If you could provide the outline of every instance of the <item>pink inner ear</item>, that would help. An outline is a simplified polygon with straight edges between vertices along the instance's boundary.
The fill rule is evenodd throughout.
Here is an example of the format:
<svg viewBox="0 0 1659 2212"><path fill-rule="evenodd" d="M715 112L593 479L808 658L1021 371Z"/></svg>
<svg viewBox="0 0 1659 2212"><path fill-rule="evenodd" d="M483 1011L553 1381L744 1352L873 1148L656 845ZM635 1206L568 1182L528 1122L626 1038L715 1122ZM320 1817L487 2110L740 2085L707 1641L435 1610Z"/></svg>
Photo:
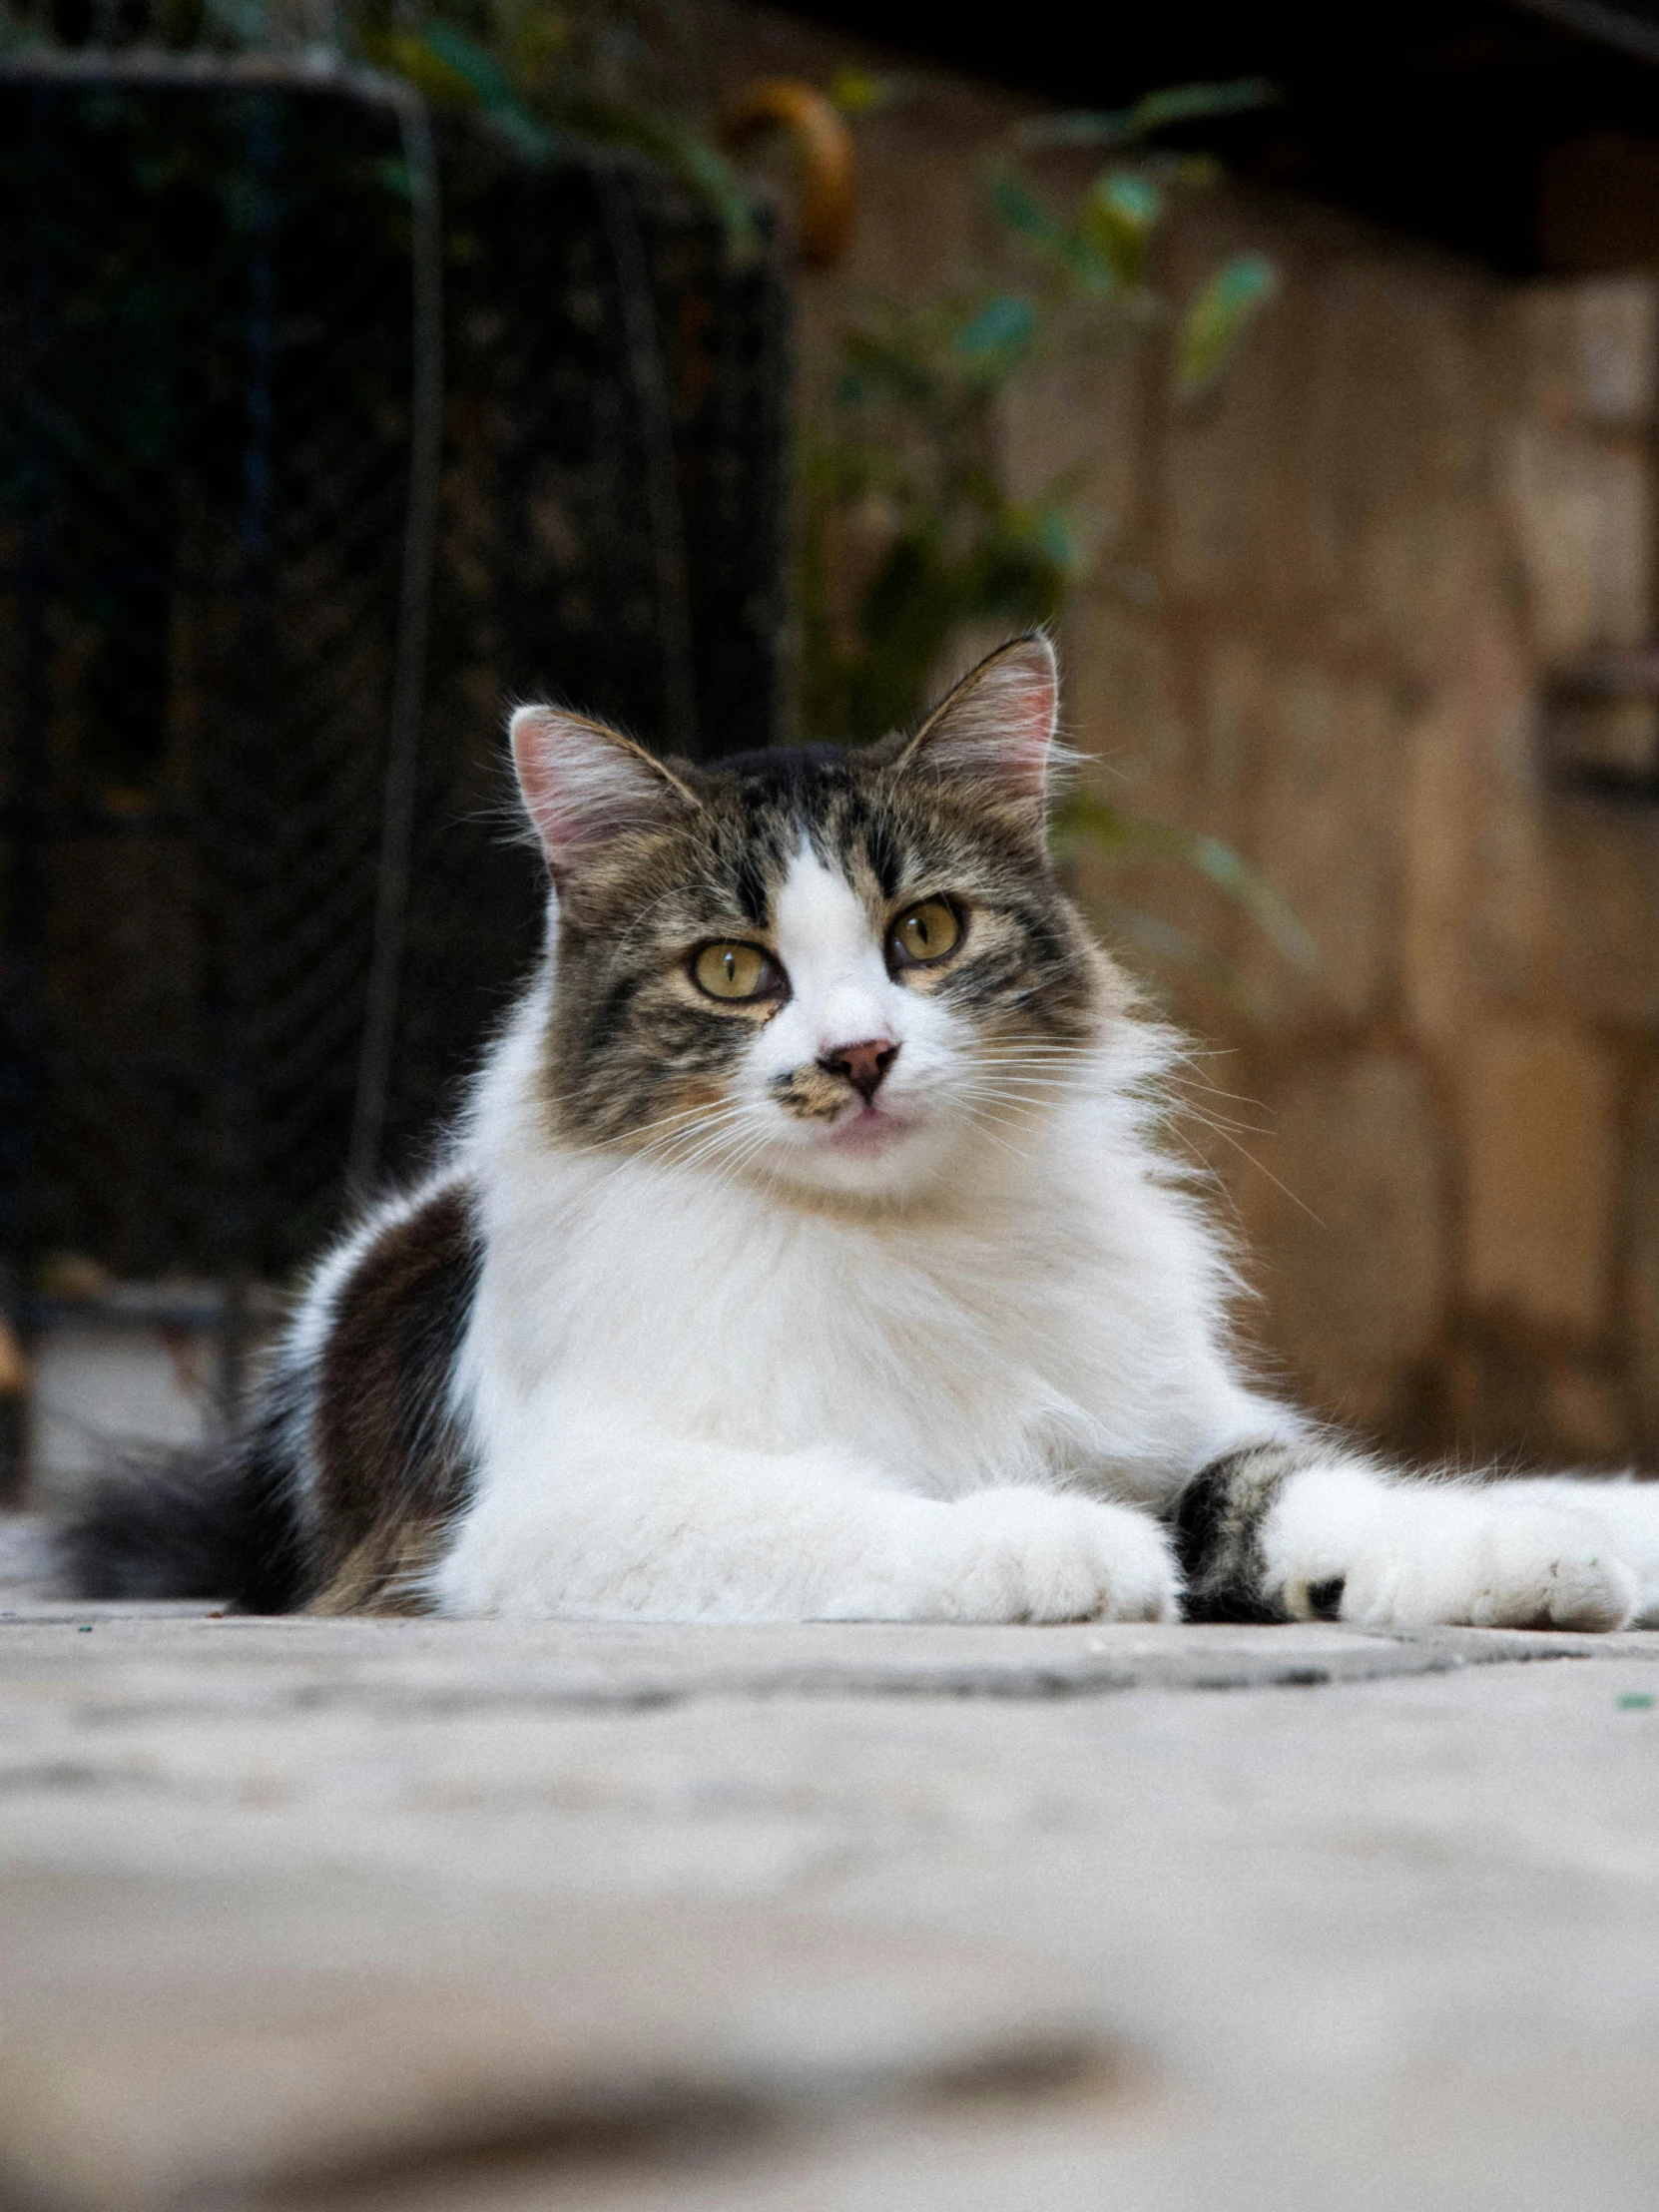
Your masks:
<svg viewBox="0 0 1659 2212"><path fill-rule="evenodd" d="M510 741L521 794L556 876L586 848L660 814L673 789L628 743L580 717L544 705L517 709L510 721Z"/></svg>
<svg viewBox="0 0 1659 2212"><path fill-rule="evenodd" d="M544 844L552 846L564 844L568 811L562 801L556 758L557 737L549 710L523 707L512 714L509 729L515 772L523 802Z"/></svg>
<svg viewBox="0 0 1659 2212"><path fill-rule="evenodd" d="M1058 705L1058 680L1052 650L1044 639L1034 637L1012 645L970 674L937 711L914 744L913 757L965 775L994 778L1041 803Z"/></svg>
<svg viewBox="0 0 1659 2212"><path fill-rule="evenodd" d="M1004 720L1007 770L1038 797L1042 795L1057 712L1057 686L1052 669L1023 663L1017 673L1011 671L1000 707Z"/></svg>

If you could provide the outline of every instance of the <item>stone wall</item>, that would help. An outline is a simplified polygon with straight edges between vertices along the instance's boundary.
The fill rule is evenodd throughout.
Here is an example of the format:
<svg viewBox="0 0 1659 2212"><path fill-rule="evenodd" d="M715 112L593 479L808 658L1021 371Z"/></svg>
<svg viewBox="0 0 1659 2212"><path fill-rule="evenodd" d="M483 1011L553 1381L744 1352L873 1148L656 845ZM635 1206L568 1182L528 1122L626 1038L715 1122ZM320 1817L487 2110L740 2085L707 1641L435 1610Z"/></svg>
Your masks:
<svg viewBox="0 0 1659 2212"><path fill-rule="evenodd" d="M1080 871L1101 912L1136 903L1191 931L1231 964L1230 988L1167 968L1154 981L1211 1049L1194 1062L1193 1133L1218 1173L1261 1295L1249 1320L1267 1363L1323 1407L1395 1444L1436 1453L1598 1463L1659 1451L1659 812L1566 793L1546 773L1550 681L1597 649L1638 646L1650 631L1655 286L1621 276L1526 287L1295 198L1225 188L1196 205L1172 243L1166 276L1179 284L1230 248L1265 248L1280 264L1284 290L1217 399L1189 416L1172 410L1160 363L1073 359L1028 390L1007 424L1007 467L1017 485L1081 463L1104 549L1099 578L1065 625L1069 733L1115 798L1230 840L1286 895L1320 944L1318 970L1300 972L1217 894L1170 864ZM936 73L911 73L912 98L861 128L864 222L849 264L808 283L802 348L808 384L825 374L828 336L850 293L930 289L987 246L975 177L984 149L1020 103ZM786 19L720 7L707 12L717 69L731 79L783 69L824 80L856 50ZM1652 746L1650 710L1607 712L1582 742L1625 754Z"/></svg>
<svg viewBox="0 0 1659 2212"><path fill-rule="evenodd" d="M1258 1258L1260 1342L1318 1405L1425 1452L1607 1462L1659 1444L1659 813L1565 791L1550 770L1551 682L1598 650L1636 647L1648 637L1654 288L1645 277L1515 288L1330 214L1239 197L1208 208L1179 245L1184 260L1248 239L1269 245L1287 276L1283 298L1205 420L1176 420L1144 377L1136 419L1138 559L1158 581L1150 606L1099 588L1067 625L1072 711L1080 738L1139 805L1228 838L1289 898L1320 944L1319 968L1302 974L1215 899L1165 869L1139 895L1229 953L1251 1010L1176 994L1225 1050L1200 1064L1199 1113L1246 1128L1199 1130ZM1577 751L1651 748L1650 709L1599 708Z"/></svg>

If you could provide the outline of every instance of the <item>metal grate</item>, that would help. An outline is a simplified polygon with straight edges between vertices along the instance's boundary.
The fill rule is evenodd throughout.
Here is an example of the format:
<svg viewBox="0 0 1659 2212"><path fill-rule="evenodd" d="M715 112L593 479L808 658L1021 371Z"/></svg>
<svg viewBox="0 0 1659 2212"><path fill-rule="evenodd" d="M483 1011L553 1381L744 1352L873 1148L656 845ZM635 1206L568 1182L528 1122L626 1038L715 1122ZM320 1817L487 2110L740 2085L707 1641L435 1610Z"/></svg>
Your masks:
<svg viewBox="0 0 1659 2212"><path fill-rule="evenodd" d="M26 1329L39 1318L42 1255L73 1252L127 1279L192 1275L235 1287L285 1273L337 1216L348 1188L416 1158L534 946L541 892L531 858L504 839L497 731L504 701L541 692L569 698L684 752L720 753L777 738L785 605L787 300L774 248L738 267L712 214L643 161L573 143L538 165L464 120L443 124L434 168L425 111L404 86L260 62L56 59L0 62L0 1236L5 1302Z"/></svg>

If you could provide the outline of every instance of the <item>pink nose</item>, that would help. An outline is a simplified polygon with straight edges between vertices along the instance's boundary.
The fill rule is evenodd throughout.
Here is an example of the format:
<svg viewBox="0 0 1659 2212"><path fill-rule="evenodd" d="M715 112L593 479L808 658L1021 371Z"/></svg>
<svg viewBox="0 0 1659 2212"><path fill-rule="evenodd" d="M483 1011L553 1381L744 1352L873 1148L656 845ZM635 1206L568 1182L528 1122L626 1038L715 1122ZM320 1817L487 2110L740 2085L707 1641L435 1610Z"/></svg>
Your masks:
<svg viewBox="0 0 1659 2212"><path fill-rule="evenodd" d="M819 1065L828 1072L844 1077L868 1104L898 1055L899 1046L883 1037L835 1047L820 1057Z"/></svg>

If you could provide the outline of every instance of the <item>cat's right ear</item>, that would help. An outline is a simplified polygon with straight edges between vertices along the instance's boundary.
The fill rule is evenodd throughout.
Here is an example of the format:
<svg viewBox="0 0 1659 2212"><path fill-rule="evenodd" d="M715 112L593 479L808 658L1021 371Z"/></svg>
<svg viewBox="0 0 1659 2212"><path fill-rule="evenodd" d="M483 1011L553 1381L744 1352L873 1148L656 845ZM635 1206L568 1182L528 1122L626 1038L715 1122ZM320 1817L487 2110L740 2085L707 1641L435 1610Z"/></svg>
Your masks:
<svg viewBox="0 0 1659 2212"><path fill-rule="evenodd" d="M989 797L1011 805L1040 829L1056 750L1055 737L1059 700L1058 668L1052 645L1040 631L1011 639L968 672L930 713L898 753L898 768L913 766L969 783Z"/></svg>
<svg viewBox="0 0 1659 2212"><path fill-rule="evenodd" d="M629 830L657 826L698 805L693 795L675 775L634 742L585 717L551 706L524 706L513 712L508 729L519 790L557 885L611 838Z"/></svg>

